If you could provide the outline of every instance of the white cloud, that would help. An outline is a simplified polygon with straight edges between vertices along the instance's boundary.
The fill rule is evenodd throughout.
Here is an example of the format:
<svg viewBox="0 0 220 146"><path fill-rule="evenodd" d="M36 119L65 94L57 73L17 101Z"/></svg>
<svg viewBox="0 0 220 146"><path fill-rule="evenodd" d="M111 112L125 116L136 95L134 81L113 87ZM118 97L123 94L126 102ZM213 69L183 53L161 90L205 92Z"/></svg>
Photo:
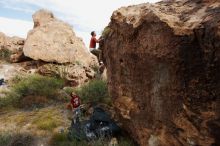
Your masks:
<svg viewBox="0 0 220 146"><path fill-rule="evenodd" d="M1 0L0 1L4 1L5 3L4 4L8 6L6 7L15 6L15 4L17 9L19 9L19 4L33 5L42 8L48 9L54 12L61 19L73 25L77 34L84 39L87 47L91 31L94 30L100 33L109 22L112 14L114 10L118 9L119 7L137 4L147 2L156 2L160 0L7 0L7 1L7 4L5 0Z"/></svg>
<svg viewBox="0 0 220 146"><path fill-rule="evenodd" d="M3 32L9 36L18 36L24 38L26 38L26 36L29 30L31 30L33 27L33 22L26 21L22 20L12 19L8 18L0 17L0 32ZM86 33L88 32L78 31L80 30L75 30L76 35L82 38L83 38L84 41L87 48L88 48L88 44L90 37L91 36Z"/></svg>
<svg viewBox="0 0 220 146"><path fill-rule="evenodd" d="M25 38L26 38L27 32L33 27L33 23L28 21L19 20L15 19L11 19L2 17L0 17L0 32L4 32L6 34L10 36L19 36Z"/></svg>
<svg viewBox="0 0 220 146"><path fill-rule="evenodd" d="M88 29L95 29L99 31L103 29L108 23L110 20L111 15L113 11L122 6L124 6L142 3L147 2L156 2L159 0L112 0L110 1L102 0L54 0L14 0L17 2L23 2L36 5L43 8L49 9L53 11L59 12L60 13L65 15L60 16L64 18L69 17L68 21L69 21L75 24L78 24L82 27L84 27Z"/></svg>

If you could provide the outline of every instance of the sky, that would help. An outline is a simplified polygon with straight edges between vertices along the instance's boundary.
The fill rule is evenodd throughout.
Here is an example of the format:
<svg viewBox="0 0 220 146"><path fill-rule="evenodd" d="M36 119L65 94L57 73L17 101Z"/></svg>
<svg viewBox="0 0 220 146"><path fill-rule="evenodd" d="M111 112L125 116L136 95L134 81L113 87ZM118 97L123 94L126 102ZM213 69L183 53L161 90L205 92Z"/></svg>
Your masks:
<svg viewBox="0 0 220 146"><path fill-rule="evenodd" d="M153 3L160 0L0 0L0 31L10 36L19 36L25 38L29 30L33 28L32 14L36 11L40 9L47 9L53 12L56 17L70 24L73 28L76 33L76 35L82 38L88 47L89 44L90 34L91 31L95 30L99 36L106 25L107 26L110 21L110 18L114 10L116 10L121 7L131 5L148 2Z"/></svg>

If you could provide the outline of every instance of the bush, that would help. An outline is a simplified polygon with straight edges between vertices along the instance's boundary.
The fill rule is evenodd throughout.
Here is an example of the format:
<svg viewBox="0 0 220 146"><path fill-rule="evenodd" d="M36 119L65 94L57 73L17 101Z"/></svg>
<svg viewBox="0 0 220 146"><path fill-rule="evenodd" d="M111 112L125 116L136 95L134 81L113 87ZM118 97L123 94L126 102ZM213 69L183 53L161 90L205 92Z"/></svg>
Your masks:
<svg viewBox="0 0 220 146"><path fill-rule="evenodd" d="M50 140L50 146L88 146L88 143L86 141L82 141L74 140L72 141L68 140L67 135L67 133L55 133Z"/></svg>
<svg viewBox="0 0 220 146"><path fill-rule="evenodd" d="M120 140L119 138L119 142L118 146L134 146L135 145L133 141L131 139L125 138L121 138Z"/></svg>
<svg viewBox="0 0 220 146"><path fill-rule="evenodd" d="M109 139L102 138L98 139L95 141L87 142L89 141L79 141L75 139L71 140L73 141L68 140L67 135L65 132L63 133L57 133L53 134L52 138L50 140L50 146L107 146L111 145L109 144L111 140ZM133 143L131 139L124 138L120 138L119 140L118 138L118 142L117 146L134 146L135 144Z"/></svg>
<svg viewBox="0 0 220 146"><path fill-rule="evenodd" d="M42 101L48 101L43 99L45 98L49 100L53 100L57 98L59 91L64 85L64 81L63 80L50 77L46 77L39 75L30 75L20 80L19 80L12 85L10 91L7 92L5 98L0 99L0 109L2 106L6 106L11 104L17 106L22 106L27 104L28 106L32 104L32 103L29 102L34 102L38 103Z"/></svg>
<svg viewBox="0 0 220 146"><path fill-rule="evenodd" d="M9 145L9 144L11 140L11 135L7 133L3 133L5 134L0 134L0 146L5 146Z"/></svg>
<svg viewBox="0 0 220 146"><path fill-rule="evenodd" d="M4 60L9 62L10 61L10 57L12 54L12 52L6 48L5 47L1 47L0 50L0 60Z"/></svg>
<svg viewBox="0 0 220 146"><path fill-rule="evenodd" d="M62 90L64 90L66 94L70 96L72 92L74 92L75 91L73 87L66 87Z"/></svg>
<svg viewBox="0 0 220 146"><path fill-rule="evenodd" d="M75 90L76 94L79 95L83 102L98 102L110 104L111 102L110 95L109 97L107 85L106 81L100 80L94 80L90 81L90 82Z"/></svg>
<svg viewBox="0 0 220 146"><path fill-rule="evenodd" d="M0 134L0 146L28 146L33 145L34 140L33 136L26 134L13 134L3 133L5 134Z"/></svg>

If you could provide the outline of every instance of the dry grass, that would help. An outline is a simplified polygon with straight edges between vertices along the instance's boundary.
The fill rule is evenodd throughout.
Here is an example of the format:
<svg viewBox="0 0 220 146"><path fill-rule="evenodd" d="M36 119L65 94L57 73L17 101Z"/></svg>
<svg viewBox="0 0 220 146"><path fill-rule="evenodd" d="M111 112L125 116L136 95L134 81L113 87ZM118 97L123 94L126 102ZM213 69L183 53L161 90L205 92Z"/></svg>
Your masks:
<svg viewBox="0 0 220 146"><path fill-rule="evenodd" d="M38 113L32 123L34 125L39 129L42 130L52 131L56 128L62 125L63 124L62 119L63 118L58 115L60 114L56 112L58 111L51 111L53 110L49 111L46 113L41 113L43 112Z"/></svg>
<svg viewBox="0 0 220 146"><path fill-rule="evenodd" d="M34 141L34 137L31 136L33 135L25 134L18 134L20 133L16 134L2 133L0 133L0 146L29 146L33 145Z"/></svg>
<svg viewBox="0 0 220 146"><path fill-rule="evenodd" d="M49 144L51 145L49 146L109 146L111 141L112 140L108 139L101 138L95 141L87 142L89 141L79 141L75 139L75 140L70 141L67 137L67 133L63 132L65 133L57 133L53 134L53 135L50 140ZM115 140L117 141L115 146L134 146L134 144L130 139L124 138L120 138L119 140ZM110 145L112 146L114 146L115 145Z"/></svg>
<svg viewBox="0 0 220 146"><path fill-rule="evenodd" d="M66 129L69 125L70 123L69 119L67 118L67 114L62 112L64 110L65 104L58 106L52 106L47 108L43 108L38 110L30 111L20 111L22 110L17 111L14 109L3 114L1 114L0 119L0 133L3 132L7 131L12 132L16 132L14 131L21 133L25 131L28 131L34 135L36 134L39 135L49 135L55 130L60 127L62 127Z"/></svg>

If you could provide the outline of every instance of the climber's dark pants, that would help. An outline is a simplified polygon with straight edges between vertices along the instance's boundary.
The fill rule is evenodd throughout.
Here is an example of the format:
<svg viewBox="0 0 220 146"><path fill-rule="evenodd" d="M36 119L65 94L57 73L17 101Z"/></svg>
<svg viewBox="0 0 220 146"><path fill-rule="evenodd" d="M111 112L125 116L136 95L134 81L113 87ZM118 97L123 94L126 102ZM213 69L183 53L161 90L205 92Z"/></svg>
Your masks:
<svg viewBox="0 0 220 146"><path fill-rule="evenodd" d="M102 51L99 49L95 49L90 52L95 55L100 63L101 59Z"/></svg>

